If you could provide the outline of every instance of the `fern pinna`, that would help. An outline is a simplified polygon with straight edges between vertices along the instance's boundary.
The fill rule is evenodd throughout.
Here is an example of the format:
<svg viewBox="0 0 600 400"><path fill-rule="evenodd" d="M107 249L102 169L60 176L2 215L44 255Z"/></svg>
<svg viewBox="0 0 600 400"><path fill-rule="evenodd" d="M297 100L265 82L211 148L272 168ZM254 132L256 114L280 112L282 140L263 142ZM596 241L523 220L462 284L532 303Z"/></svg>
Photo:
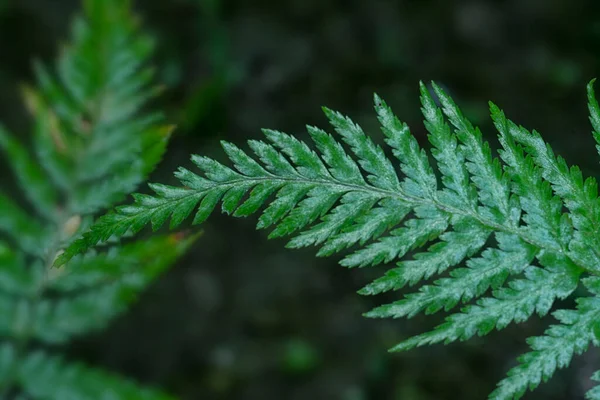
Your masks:
<svg viewBox="0 0 600 400"><path fill-rule="evenodd" d="M160 159L171 129L161 124L161 115L142 113L141 109L157 89L152 85L153 71L146 66L153 47L151 40L138 32L138 23L131 14L129 2L122 0L85 0L85 18L77 18L73 27L73 43L64 48L53 73L40 65L36 66L39 90L24 89L26 104L35 118L31 146L25 146L5 129L0 129L0 145L6 162L12 169L26 201L0 193L0 398L13 398L54 400L77 399L167 399L171 398L155 390L143 389L126 379L82 364L69 362L47 350L65 343L74 337L103 327L115 316L125 310L139 292L184 252L191 239L170 235L108 248L101 253L91 252L74 260L62 269L51 268L57 254L91 223L93 214L115 204L142 182Z"/></svg>

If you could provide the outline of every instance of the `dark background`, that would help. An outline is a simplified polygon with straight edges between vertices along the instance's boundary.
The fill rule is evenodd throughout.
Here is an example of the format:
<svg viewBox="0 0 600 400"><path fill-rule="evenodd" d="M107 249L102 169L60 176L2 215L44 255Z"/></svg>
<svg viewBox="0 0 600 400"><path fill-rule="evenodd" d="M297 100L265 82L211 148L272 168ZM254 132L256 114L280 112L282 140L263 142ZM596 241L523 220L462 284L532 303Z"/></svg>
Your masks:
<svg viewBox="0 0 600 400"><path fill-rule="evenodd" d="M377 91L410 126L422 145L426 140L419 113L418 81L434 79L449 91L471 119L493 140L487 110L487 99L497 102L515 122L540 130L556 151L591 175L599 173L585 106L585 83L598 74L600 59L600 3L593 1L514 0L510 1L258 0L142 0L137 6L146 28L159 42L155 61L167 90L158 105L179 128L153 180L173 182L170 172L180 165L187 165L190 152L220 157L218 140L225 139L241 144L248 138L260 138L260 127L270 127L305 137L303 124L326 125L319 106L325 105L353 116L372 136L380 138L371 105L372 93ZM348 271L336 265L337 259L315 259L314 250L286 251L282 240L266 241L266 233L254 231L255 219L237 220L216 215L204 225L204 234L189 255L141 297L139 303L105 332L81 339L67 349L70 355L158 386L185 399L397 399L401 400L484 399L512 365L517 355L526 350L525 337L541 334L551 318L533 320L467 343L425 348L402 354L389 354L385 350L401 339L435 326L439 316L402 321L367 320L360 315L379 303L399 297L399 293L368 299L354 292L371 279L382 274L386 267ZM27 132L29 123L18 93L18 84L32 81L31 59L35 56L50 63L68 37L69 21L80 5L74 0L0 0L0 119L15 131ZM597 352L588 352L526 399L580 399L591 384L589 377L600 365Z"/></svg>

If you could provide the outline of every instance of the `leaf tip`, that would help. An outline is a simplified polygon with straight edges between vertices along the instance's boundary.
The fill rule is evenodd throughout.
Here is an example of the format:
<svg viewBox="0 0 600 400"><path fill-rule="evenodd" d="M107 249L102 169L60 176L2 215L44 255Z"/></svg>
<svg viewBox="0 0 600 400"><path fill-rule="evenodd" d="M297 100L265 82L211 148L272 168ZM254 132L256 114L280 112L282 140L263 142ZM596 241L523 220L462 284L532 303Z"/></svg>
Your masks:
<svg viewBox="0 0 600 400"><path fill-rule="evenodd" d="M376 107L377 108L384 106L385 106L385 103L377 93L374 93L373 96L373 100Z"/></svg>

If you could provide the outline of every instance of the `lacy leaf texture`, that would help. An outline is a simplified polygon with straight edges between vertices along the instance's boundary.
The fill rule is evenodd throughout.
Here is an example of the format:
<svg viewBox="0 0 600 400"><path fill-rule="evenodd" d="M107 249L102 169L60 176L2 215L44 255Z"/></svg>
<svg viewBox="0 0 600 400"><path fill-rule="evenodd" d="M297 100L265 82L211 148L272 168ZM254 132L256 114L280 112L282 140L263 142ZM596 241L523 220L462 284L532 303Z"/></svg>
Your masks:
<svg viewBox="0 0 600 400"><path fill-rule="evenodd" d="M310 145L280 131L264 130L265 141L249 140L250 153L224 141L223 146L232 166L227 166L209 158L195 155L191 158L201 174L181 167L176 173L182 187L151 184L152 195L135 194L133 204L121 206L101 218L56 261L58 265L106 240L136 232L150 224L155 231L168 220L173 229L193 214L193 224L201 224L219 204L223 212L240 218L259 212L258 229L272 228L269 238L292 236L287 247L319 246L318 256L327 256L349 249L340 264L346 267L366 267L393 262L397 265L359 292L366 296L405 288L404 298L369 311L367 317L388 318L411 317L419 313L449 312L444 322L431 331L404 340L391 350L400 351L420 346L464 340L538 316L549 314L555 301L571 295L580 286L576 309L551 312L556 321L542 336L527 339L531 349L496 387L489 399L517 399L552 376L555 371L568 365L572 357L585 351L591 343L596 345L600 310L600 204L596 179L583 177L581 171L556 156L537 131L529 131L507 119L502 110L490 102L491 115L500 143L499 157L495 157L479 129L468 121L452 99L438 85L432 84L432 94L423 83L420 87L422 110L431 145L430 153L420 148L407 125L400 121L382 99L375 95L375 108L392 160L352 120L333 110L323 109L336 135L312 126L306 127L313 141ZM591 82L588 88L590 117L596 141L600 144L600 111ZM588 399L600 399L600 388L588 392Z"/></svg>
<svg viewBox="0 0 600 400"><path fill-rule="evenodd" d="M192 239L176 235L166 235L118 246L107 246L102 252L90 251L60 269L51 268L56 256L92 223L93 215L120 202L144 180L160 159L168 139L170 127L163 125L160 115L140 111L157 91L152 84L153 72L146 65L153 49L152 40L139 32L138 24L130 12L128 0L85 0L84 5L85 16L75 19L72 32L72 42L63 49L54 69L36 65L38 89L24 88L25 102L34 119L30 143L23 143L4 128L0 128L0 152L3 164L12 167L15 185L5 185L10 179L2 180L5 191L0 192L0 398L59 400L77 399L146 400L171 399L169 395L140 387L129 380L95 368L67 360L55 350L73 338L105 327L113 317L123 312L143 289L182 254ZM17 185L22 195L9 196L8 188Z"/></svg>

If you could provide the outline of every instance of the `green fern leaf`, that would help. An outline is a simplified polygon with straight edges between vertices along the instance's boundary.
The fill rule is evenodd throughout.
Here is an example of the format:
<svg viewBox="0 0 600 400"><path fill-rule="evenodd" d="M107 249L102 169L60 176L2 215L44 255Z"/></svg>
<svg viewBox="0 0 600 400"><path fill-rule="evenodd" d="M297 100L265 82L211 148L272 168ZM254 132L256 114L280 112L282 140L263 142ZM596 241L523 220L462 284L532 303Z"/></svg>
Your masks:
<svg viewBox="0 0 600 400"><path fill-rule="evenodd" d="M137 386L117 377L76 364L72 365L39 352L32 353L31 348L65 343L75 336L103 328L116 316L123 312L156 277L179 258L195 238L184 235L161 236L145 241L106 247L103 253L90 252L76 259L61 269L52 268L53 261L60 253L60 249L71 244L80 232L88 229L96 212L113 206L134 190L160 161L173 127L161 125L162 116L141 112L146 104L158 91L153 85L154 72L146 66L153 48L151 39L140 33L129 0L84 0L85 17L79 17L74 23L71 42L62 53L54 70L37 64L38 87L23 89L25 102L34 119L31 146L23 145L4 128L0 128L0 146L29 204L22 205L14 199L0 193L0 398L10 394L22 399L165 399L170 397ZM180 223L188 216L173 210Z"/></svg>
<svg viewBox="0 0 600 400"><path fill-rule="evenodd" d="M534 350L521 358L522 364L514 369L489 398L516 399L551 376L556 368L566 366L572 355L584 351L590 342L596 343L595 332L600 307L596 279L600 246L597 184L592 178L584 179L580 171L555 155L541 137L509 121L498 107L490 103L491 118L499 134L499 158L495 158L481 131L471 123L448 95L437 84L431 86L442 107L438 107L426 86L420 85L422 109L431 145L432 161L385 102L375 95L375 108L388 146L399 161L400 175L387 155L350 119L325 107L324 112L337 133L336 137L312 126L307 127L316 149L286 134L265 129L266 142L250 141L251 154L229 143L222 144L233 168L202 156L192 156L192 162L199 168L200 174L181 168L176 174L183 187L150 184L152 195L135 195L133 204L119 207L99 219L56 260L58 266L106 240L139 231L149 224L156 231L169 220L173 229L194 213L193 224L202 223L221 202L222 212L239 217L261 212L257 228L273 227L270 237L292 236L287 247L318 246L320 256L346 251L339 264L348 267L364 267L396 262L395 266L359 292L370 295L416 285L420 287L400 300L376 308L366 316L395 318L446 311L462 306L431 331L407 339L392 349L396 351L430 344L463 340L530 319L534 313L543 316L550 313L555 302L574 294L582 278L594 296L577 298L578 310L553 312L561 324L550 328L543 337L529 340ZM588 92L593 130L600 130L600 110L590 85ZM431 161L436 163L440 181L435 174ZM419 250L409 259L402 259L414 250Z"/></svg>

